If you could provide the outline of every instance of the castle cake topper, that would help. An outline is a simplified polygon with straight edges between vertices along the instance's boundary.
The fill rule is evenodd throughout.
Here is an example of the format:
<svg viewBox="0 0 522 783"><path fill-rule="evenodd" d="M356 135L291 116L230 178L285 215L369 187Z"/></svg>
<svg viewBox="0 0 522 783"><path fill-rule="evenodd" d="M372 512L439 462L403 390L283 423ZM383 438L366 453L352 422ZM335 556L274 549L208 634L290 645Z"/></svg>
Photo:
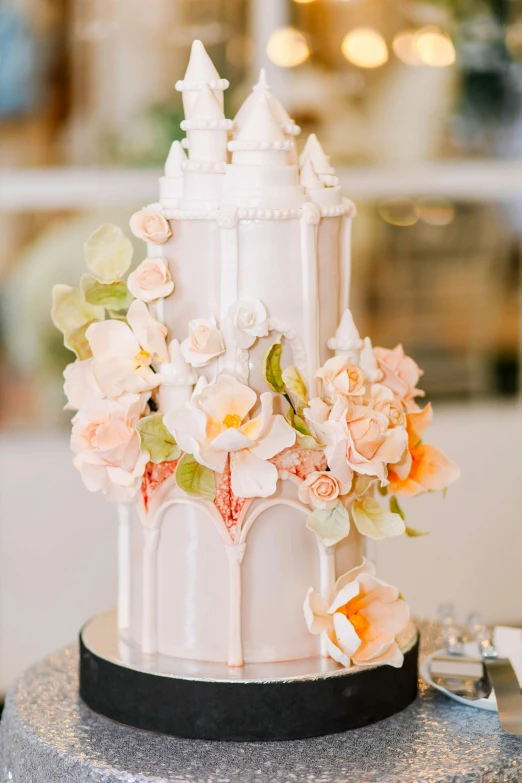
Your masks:
<svg viewBox="0 0 522 783"><path fill-rule="evenodd" d="M183 96L185 140L173 142L160 183L160 201L132 215L131 231L146 242L147 254L129 275L133 245L116 225L102 225L84 244L87 271L77 288L59 285L54 288L53 319L77 359L64 370L67 409L74 411L71 442L75 463L87 487L118 503L120 526L118 623L121 637L145 654L226 664L231 667L326 656L343 667L403 664L400 636L408 628L409 610L398 589L377 579L373 565L365 557L365 540L417 534L406 525L398 498L444 489L458 477L457 466L423 439L432 417L432 406L419 407L421 370L402 348L373 348L369 338L361 339L349 310L351 202L343 197L335 171L315 135L310 136L298 159L295 140L300 130L271 91L263 73L233 121L223 115L223 93L229 83L220 77L200 41L194 42L185 78L175 85Z"/></svg>

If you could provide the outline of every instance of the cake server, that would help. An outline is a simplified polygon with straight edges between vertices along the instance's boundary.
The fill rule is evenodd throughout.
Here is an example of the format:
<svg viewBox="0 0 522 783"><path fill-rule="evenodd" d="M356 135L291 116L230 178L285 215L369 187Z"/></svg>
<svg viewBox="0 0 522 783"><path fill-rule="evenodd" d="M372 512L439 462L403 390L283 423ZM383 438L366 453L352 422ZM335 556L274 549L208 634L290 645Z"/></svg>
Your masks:
<svg viewBox="0 0 522 783"><path fill-rule="evenodd" d="M475 613L468 620L468 627L478 644L481 657L485 667L487 675L495 692L497 702L500 726L507 732L522 736L522 695L519 682L510 660L506 658L501 658L493 642L491 633L482 621L481 617Z"/></svg>

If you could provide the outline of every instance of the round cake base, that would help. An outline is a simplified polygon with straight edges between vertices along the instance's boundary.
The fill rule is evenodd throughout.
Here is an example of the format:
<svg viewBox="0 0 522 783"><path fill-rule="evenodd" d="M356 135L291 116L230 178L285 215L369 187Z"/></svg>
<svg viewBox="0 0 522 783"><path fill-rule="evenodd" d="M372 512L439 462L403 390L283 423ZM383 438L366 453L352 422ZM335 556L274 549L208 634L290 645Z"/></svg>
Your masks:
<svg viewBox="0 0 522 783"><path fill-rule="evenodd" d="M93 711L118 722L137 728L192 739L255 741L300 739L324 735L361 727L386 718L402 710L416 698L419 638L413 625L403 645L404 665L398 669L387 665L346 670L330 659L318 658L267 664L249 664L235 670L222 665L166 657L142 655L128 640L118 638L115 612L94 617L80 632L80 696Z"/></svg>

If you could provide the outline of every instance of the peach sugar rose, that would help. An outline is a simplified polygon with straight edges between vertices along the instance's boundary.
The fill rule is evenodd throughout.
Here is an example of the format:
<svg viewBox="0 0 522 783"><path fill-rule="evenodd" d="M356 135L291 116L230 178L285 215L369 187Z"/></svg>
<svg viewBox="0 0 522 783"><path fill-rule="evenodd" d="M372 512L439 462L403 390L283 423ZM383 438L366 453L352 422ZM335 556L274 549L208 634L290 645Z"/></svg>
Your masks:
<svg viewBox="0 0 522 783"><path fill-rule="evenodd" d="M131 230L134 235L148 242L155 244L164 244L171 237L172 233L169 223L162 214L147 209L143 209L133 214L131 218L130 223Z"/></svg>
<svg viewBox="0 0 522 783"><path fill-rule="evenodd" d="M147 303L169 296L175 287L171 277L167 262L164 258L158 258L146 258L129 276L127 282L128 289L135 298Z"/></svg>

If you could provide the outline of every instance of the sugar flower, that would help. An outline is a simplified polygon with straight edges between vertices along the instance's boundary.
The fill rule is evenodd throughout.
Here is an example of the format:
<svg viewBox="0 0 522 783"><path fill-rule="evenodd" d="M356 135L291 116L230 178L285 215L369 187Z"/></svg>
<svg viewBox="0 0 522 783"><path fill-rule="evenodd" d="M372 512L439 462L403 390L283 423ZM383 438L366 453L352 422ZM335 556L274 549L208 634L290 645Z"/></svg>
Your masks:
<svg viewBox="0 0 522 783"><path fill-rule="evenodd" d="M135 425L146 409L149 394L124 394L116 400L112 399L94 400L74 416L71 440L71 447L75 455L74 464L81 473L83 481L89 490L94 491L102 490L109 500L122 501L130 500L139 488L149 456L141 453L139 436Z"/></svg>
<svg viewBox="0 0 522 783"><path fill-rule="evenodd" d="M174 289L174 283L171 277L168 265L165 259L160 257L156 258L147 258L128 276L127 285L131 293L135 298L147 303L151 302L170 295Z"/></svg>
<svg viewBox="0 0 522 783"><path fill-rule="evenodd" d="M137 393L155 388L158 384L158 380L150 365L157 361L165 361L168 355L165 337L168 329L153 318L143 302L135 300L129 309L127 315L127 323L119 320L108 320L93 324L88 329L86 334L93 356L92 370L96 381L105 396L116 397L126 392Z"/></svg>
<svg viewBox="0 0 522 783"><path fill-rule="evenodd" d="M229 308L228 315L233 327L235 339L240 348L247 349L252 345L258 337L262 337L268 335L268 320L266 308L260 300L256 298L244 298L237 301Z"/></svg>
<svg viewBox="0 0 522 783"><path fill-rule="evenodd" d="M385 663L398 668L403 664L403 655L396 641L396 636L406 628L410 617L408 606L399 596L397 588L376 579L374 565L365 559L361 565L340 577L335 586L335 597L331 603L310 588L304 604L305 617L310 633L324 635L329 656L347 668L351 665L368 666Z"/></svg>
<svg viewBox="0 0 522 783"><path fill-rule="evenodd" d="M170 238L172 234L170 225L163 215L149 209L142 209L134 214L131 218L130 223L131 230L134 235L148 242L155 244L164 244Z"/></svg>
<svg viewBox="0 0 522 783"><path fill-rule="evenodd" d="M362 396L365 392L364 383L364 374L360 368L349 362L344 356L336 356L326 361L324 365L316 372L315 377L322 381L324 399L331 403L340 397Z"/></svg>
<svg viewBox="0 0 522 783"><path fill-rule="evenodd" d="M278 477L277 468L269 460L283 450L293 445L296 437L295 432L281 415L274 415L272 407L273 397L269 391L260 395L261 412L249 420L249 414L257 402L257 393L230 375L222 374L212 383L206 385L205 378L200 378L190 402L186 408L168 413L164 416L164 424L173 434L182 450L193 455L199 463L219 473L224 473L230 458L231 482L232 490L237 497L266 497L275 493Z"/></svg>
<svg viewBox="0 0 522 783"><path fill-rule="evenodd" d="M349 403L339 398L332 408L318 398L310 400L310 405L303 413L316 438L325 445L325 453L330 470L343 482L347 483L351 481L354 472L378 478L383 483L387 483L387 465L400 461L407 447L407 435L404 427L389 428L389 420L386 414L366 405Z"/></svg>
<svg viewBox="0 0 522 783"><path fill-rule="evenodd" d="M414 360L405 354L401 344L390 350L378 347L374 348L374 353L377 359L378 366L383 374L382 383L390 388L393 392L404 404L408 409L413 410L419 408L413 399L417 396L424 396L424 392L416 387L422 372Z"/></svg>
<svg viewBox="0 0 522 783"><path fill-rule="evenodd" d="M430 491L442 490L458 479L460 475L460 469L455 463L447 458L442 451L431 445L423 443L422 436L432 421L433 415L431 403L422 410L407 413L408 449L398 463L390 466L389 476L391 492L407 496L415 496Z"/></svg>
<svg viewBox="0 0 522 783"><path fill-rule="evenodd" d="M202 367L206 365L215 358L225 352L225 347L222 334L217 327L215 318L209 319L194 319L189 322L189 335L181 344L181 351L186 362L194 367Z"/></svg>
<svg viewBox="0 0 522 783"><path fill-rule="evenodd" d="M103 398L103 394L94 377L92 370L92 358L80 361L78 360L66 366L63 374L65 379L64 386L64 392L68 400L65 406L65 410L77 410L88 405L94 401Z"/></svg>
<svg viewBox="0 0 522 783"><path fill-rule="evenodd" d="M345 486L329 471L314 471L308 475L305 481L299 486L298 495L301 502L310 505L315 508L325 510L334 508L342 495L349 491L351 485Z"/></svg>

